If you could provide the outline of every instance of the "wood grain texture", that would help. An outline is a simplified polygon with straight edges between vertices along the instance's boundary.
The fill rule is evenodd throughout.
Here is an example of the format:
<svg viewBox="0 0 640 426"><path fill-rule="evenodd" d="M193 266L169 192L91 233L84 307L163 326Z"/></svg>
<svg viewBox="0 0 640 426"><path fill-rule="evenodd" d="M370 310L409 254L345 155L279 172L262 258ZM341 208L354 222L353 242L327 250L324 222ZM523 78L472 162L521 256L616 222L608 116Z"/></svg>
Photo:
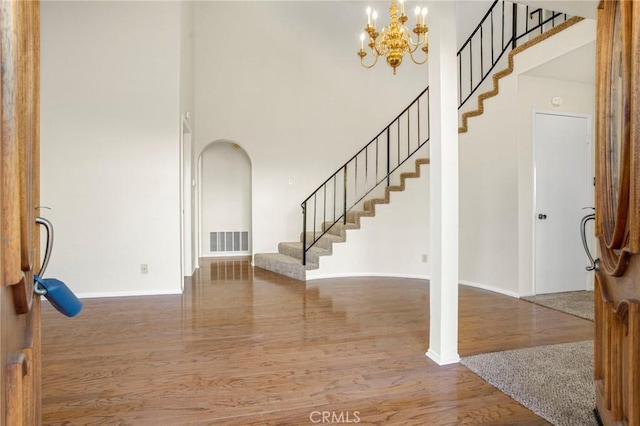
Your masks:
<svg viewBox="0 0 640 426"><path fill-rule="evenodd" d="M24 396L25 390L23 378L28 374L28 362L24 353L10 354L5 365L6 383L6 408L7 412L6 417L6 424L19 426L25 424L25 411Z"/></svg>
<svg viewBox="0 0 640 426"><path fill-rule="evenodd" d="M84 312L74 319L65 318L45 303L43 310L43 423L49 425L115 424L140 425L152 424L173 425L193 424L238 425L310 425L313 412L358 415L361 424L503 424L540 425L548 423L491 386L460 364L439 367L424 355L428 347L429 294L427 281L414 279L372 278L328 279L304 283L250 266L248 258L204 262L182 295L84 300ZM537 305L482 290L460 286L460 352L462 356L486 352L592 339L594 323Z"/></svg>
<svg viewBox="0 0 640 426"><path fill-rule="evenodd" d="M0 180L1 186L1 196L0 223L2 230L2 243L3 285L13 285L19 283L22 276L20 242L20 210L18 200L20 199L18 126L17 122L19 113L17 109L18 103L17 99L19 90L17 86L18 70L17 13L17 3L8 1L1 3L2 13L0 14L1 24L0 28L2 65L3 70L1 75L2 91L2 117L1 148L2 152Z"/></svg>
<svg viewBox="0 0 640 426"><path fill-rule="evenodd" d="M596 194L598 194L596 208L596 234L599 242L601 267L596 276L596 328L594 369L597 407L604 424L609 425L623 424L633 426L640 426L640 381L638 367L640 363L640 305L640 260L638 235L640 214L637 209L640 196L640 170L638 162L640 155L640 134L637 129L638 102L640 91L638 80L640 52L638 37L640 24L640 1L607 0L602 2L598 14L597 55L598 59L597 84ZM611 121L617 116L611 112L617 100L622 102L622 142L619 174L621 178L619 184L612 177L616 171L612 168L617 162L612 159L618 145L615 131L610 130L619 123ZM611 83L619 78L611 70L617 70L620 62L622 69L622 90L619 96ZM619 10L622 34L619 38L614 36L614 17ZM613 46L621 44L622 59L618 57Z"/></svg>
<svg viewBox="0 0 640 426"><path fill-rule="evenodd" d="M33 184L39 177L39 162L36 158L39 154L39 2L25 1L4 1L0 3L0 25L1 95L0 194L0 259L0 275L4 279L0 289L0 356L3 366L0 370L0 390L2 394L0 410L0 425L37 425L41 424L40 394L40 307L38 298L33 298L33 261L39 250L39 233L35 231L35 203L39 197L39 185Z"/></svg>
<svg viewBox="0 0 640 426"><path fill-rule="evenodd" d="M634 3L631 11L632 15L631 33L630 40L631 44L630 48L631 52L630 57L630 104L633 110L629 118L631 151L631 176L640 176L640 119L638 110L640 103L640 6L636 3ZM629 246L633 254L640 254L640 179L635 179L631 181L630 205L629 210L631 216L629 223Z"/></svg>

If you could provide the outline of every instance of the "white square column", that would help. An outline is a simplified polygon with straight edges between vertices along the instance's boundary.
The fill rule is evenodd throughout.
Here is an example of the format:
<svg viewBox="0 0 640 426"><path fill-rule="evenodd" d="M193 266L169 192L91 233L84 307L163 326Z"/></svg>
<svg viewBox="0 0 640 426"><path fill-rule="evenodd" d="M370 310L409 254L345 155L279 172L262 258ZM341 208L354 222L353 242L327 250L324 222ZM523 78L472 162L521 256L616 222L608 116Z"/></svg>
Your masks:
<svg viewBox="0 0 640 426"><path fill-rule="evenodd" d="M458 347L458 301L459 225L459 179L457 89L456 6L454 1L430 1L427 22L429 29L429 57L428 62L429 76L430 140L430 319L429 349L426 355L440 365L459 362Z"/></svg>

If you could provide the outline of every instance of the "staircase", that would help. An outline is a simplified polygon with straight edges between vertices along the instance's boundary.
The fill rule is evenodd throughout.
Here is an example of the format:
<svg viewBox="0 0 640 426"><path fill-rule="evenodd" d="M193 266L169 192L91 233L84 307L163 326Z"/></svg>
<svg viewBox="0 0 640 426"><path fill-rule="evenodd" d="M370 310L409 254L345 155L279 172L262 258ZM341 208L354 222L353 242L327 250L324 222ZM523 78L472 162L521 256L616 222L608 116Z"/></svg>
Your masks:
<svg viewBox="0 0 640 426"><path fill-rule="evenodd" d="M400 173L400 185L385 186L383 197L370 199L364 202L362 210L351 210L347 212L346 222L339 221L335 223L329 222L323 222L323 234L307 252L306 266L302 262L304 253L303 248L304 234L300 235L300 241L294 242L281 242L278 246L278 253L256 254L254 258L254 265L261 268L302 281L306 280L306 271L318 269L321 256L333 255L333 244L347 242L347 230L360 229L360 217L374 217L376 204L389 204L392 192L404 191L407 179L420 178L420 165L429 164L429 158L420 158L415 160L415 171ZM313 241L315 237L312 232L306 236L306 241Z"/></svg>
<svg viewBox="0 0 640 426"><path fill-rule="evenodd" d="M420 178L420 166L429 164L429 158L415 158L429 140L428 87L397 117L371 141L331 176L302 203L303 217L303 228L299 241L278 243L278 253L255 254L253 265L301 281L306 281L306 271L318 269L320 265L320 257L332 255L334 244L347 242L347 230L360 229L360 217L375 217L375 205L390 203L391 192L404 191L406 179ZM459 107L460 111L488 76L492 75L493 87L477 96L478 105L475 109L462 113L459 133L468 132L468 119L483 114L485 100L497 95L499 91L499 80L512 73L514 55L578 22L583 19L540 9L530 11L529 7L496 0L457 54L460 65L468 56L471 69L468 73L468 81L463 81L460 75L459 96ZM490 25L492 37L495 18L501 11L502 35L496 29L496 37L503 37L502 50L494 54L492 42L491 52L484 52L483 31L487 33ZM412 160L415 168L411 171L403 171L408 160ZM492 74L494 67L506 63L504 70ZM485 65L485 59L480 59L478 63L473 62L474 53L476 58L489 58L489 62ZM506 28L512 32L505 36L505 21L512 22ZM392 176L399 180L399 184L391 185ZM474 63L480 70L480 75L472 70ZM500 61L507 52L506 60Z"/></svg>

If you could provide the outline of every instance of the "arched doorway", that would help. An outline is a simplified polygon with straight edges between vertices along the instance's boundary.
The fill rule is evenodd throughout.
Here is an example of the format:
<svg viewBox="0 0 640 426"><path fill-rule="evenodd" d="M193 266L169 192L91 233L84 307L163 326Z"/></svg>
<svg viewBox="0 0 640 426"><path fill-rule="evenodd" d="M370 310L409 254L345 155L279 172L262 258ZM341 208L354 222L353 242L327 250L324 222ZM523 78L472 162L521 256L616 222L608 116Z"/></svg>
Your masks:
<svg viewBox="0 0 640 426"><path fill-rule="evenodd" d="M239 144L229 141L222 140L213 142L204 148L199 159L199 229L199 249L201 257L213 257L247 255L251 255L251 229L252 225L251 206L252 195L251 174L251 162L249 156Z"/></svg>

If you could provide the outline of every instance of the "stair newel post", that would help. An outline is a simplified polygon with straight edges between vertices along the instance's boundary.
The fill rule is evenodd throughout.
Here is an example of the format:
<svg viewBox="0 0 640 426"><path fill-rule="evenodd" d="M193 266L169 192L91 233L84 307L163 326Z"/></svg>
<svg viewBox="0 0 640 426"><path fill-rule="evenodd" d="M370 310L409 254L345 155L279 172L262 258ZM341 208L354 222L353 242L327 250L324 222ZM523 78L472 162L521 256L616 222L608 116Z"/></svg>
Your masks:
<svg viewBox="0 0 640 426"><path fill-rule="evenodd" d="M387 186L390 186L390 127L387 127L387 159L386 163L387 168L386 172L387 180Z"/></svg>
<svg viewBox="0 0 640 426"><path fill-rule="evenodd" d="M517 19L518 15L517 11L519 6L515 3L513 3L512 8L513 12L512 13L512 49L515 49L517 46Z"/></svg>
<svg viewBox="0 0 640 426"><path fill-rule="evenodd" d="M307 220L307 216L306 207L307 201L306 201L302 204L303 222L303 228L302 241L303 245L302 262L303 265L306 265L306 257L307 249L306 245L307 235L306 228Z"/></svg>

